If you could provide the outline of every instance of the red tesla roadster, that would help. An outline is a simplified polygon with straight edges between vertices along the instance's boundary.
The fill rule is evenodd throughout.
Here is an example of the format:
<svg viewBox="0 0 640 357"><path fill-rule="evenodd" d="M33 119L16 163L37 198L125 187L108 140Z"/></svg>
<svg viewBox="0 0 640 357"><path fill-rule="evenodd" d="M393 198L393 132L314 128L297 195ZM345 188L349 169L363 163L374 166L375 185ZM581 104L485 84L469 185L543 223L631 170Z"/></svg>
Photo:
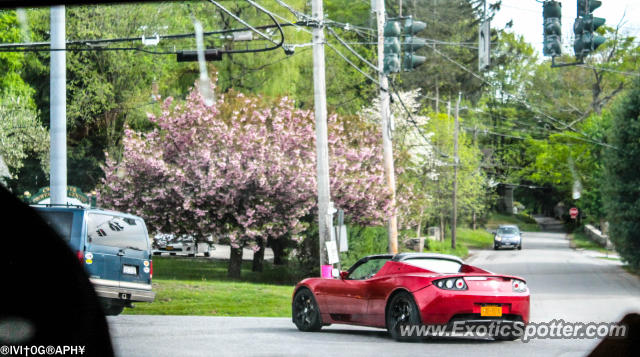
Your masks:
<svg viewBox="0 0 640 357"><path fill-rule="evenodd" d="M400 339L400 325L444 325L451 326L458 321L468 324L488 324L494 322L501 324L527 324L529 320L530 295L524 279L513 276L495 274L467 264L457 257L447 255L427 253L402 253L394 255L373 255L361 259L347 271L340 273L339 279L307 278L295 286L292 303L292 320L300 331L318 331L322 327L334 323L386 328L394 338ZM514 335L493 335L494 339L516 339Z"/></svg>

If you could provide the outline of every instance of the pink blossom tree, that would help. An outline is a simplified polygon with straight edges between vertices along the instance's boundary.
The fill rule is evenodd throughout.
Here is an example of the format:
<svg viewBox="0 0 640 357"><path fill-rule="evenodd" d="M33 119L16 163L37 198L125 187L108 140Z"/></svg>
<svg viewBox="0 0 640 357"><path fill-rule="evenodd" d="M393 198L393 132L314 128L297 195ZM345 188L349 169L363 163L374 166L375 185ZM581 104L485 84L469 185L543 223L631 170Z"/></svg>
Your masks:
<svg viewBox="0 0 640 357"><path fill-rule="evenodd" d="M129 129L125 131L123 157L118 161L108 158L104 167L105 175L99 198L101 204L118 210L131 211L145 218L151 231L193 236L199 239L211 234L228 237L231 245L231 256L228 273L232 277L239 277L243 246L252 246L257 251L267 239L298 239L298 234L307 227L301 220L316 208L315 142L314 121L312 112L295 108L292 100L285 98L270 102L259 96L246 96L240 93L221 95L213 106L206 106L197 90L192 90L183 103L174 104L170 97L165 101L162 114L149 119L158 125L154 131L140 134ZM332 197L337 206L344 208L353 220L362 223L380 223L390 210L388 196L384 186L379 146L374 133L361 133L349 137L336 116L330 118L331 175Z"/></svg>

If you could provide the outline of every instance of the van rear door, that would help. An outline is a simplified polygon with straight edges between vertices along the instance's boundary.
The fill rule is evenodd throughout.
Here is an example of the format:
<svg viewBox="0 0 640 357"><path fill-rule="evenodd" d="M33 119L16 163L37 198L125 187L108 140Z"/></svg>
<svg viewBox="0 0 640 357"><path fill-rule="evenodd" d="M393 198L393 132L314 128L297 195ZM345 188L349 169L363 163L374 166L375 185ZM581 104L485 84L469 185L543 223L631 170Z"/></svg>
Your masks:
<svg viewBox="0 0 640 357"><path fill-rule="evenodd" d="M93 278L112 280L116 282L118 287L137 289L150 289L150 252L148 235L143 219L135 218L105 213L89 212L87 220L88 226L87 243L88 249L93 255L95 266L91 267L86 260L88 270ZM112 282L99 282L105 285L113 285Z"/></svg>
<svg viewBox="0 0 640 357"><path fill-rule="evenodd" d="M121 254L119 227L113 224L115 216L104 213L98 213L88 212L86 217L87 227L86 249L85 256L85 266L93 282L103 285L119 287L119 283L121 275Z"/></svg>
<svg viewBox="0 0 640 357"><path fill-rule="evenodd" d="M120 225L126 228L122 231L126 233L126 241L121 259L122 263L121 278L121 287L140 289L145 289L151 283L150 276L150 246L147 232L143 219L123 218Z"/></svg>

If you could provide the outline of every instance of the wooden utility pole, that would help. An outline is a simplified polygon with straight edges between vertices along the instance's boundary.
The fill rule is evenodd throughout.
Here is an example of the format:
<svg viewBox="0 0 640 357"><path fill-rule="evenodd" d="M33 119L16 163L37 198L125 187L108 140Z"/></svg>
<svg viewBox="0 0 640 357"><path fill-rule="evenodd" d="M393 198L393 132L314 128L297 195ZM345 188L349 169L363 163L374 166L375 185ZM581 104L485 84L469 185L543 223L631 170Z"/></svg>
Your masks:
<svg viewBox="0 0 640 357"><path fill-rule="evenodd" d="M452 239L451 246L454 250L456 246L457 214L457 183L459 160L458 144L459 122L459 109L461 98L461 92L459 95L456 105L454 124L454 171L453 184L452 207L453 205L452 214L451 233Z"/></svg>
<svg viewBox="0 0 640 357"><path fill-rule="evenodd" d="M312 0L312 16L316 23L313 29L312 35L313 39L313 68L314 90L314 103L316 131L317 173L318 197L319 250L319 260L322 272L322 265L326 264L325 242L330 240L331 220L329 218L330 193L329 184L329 162L327 124L326 85L325 80L324 23L323 0Z"/></svg>
<svg viewBox="0 0 640 357"><path fill-rule="evenodd" d="M385 8L384 0L376 0L376 9L378 36L378 60L380 91L380 105L383 145L384 167L386 180L391 196L391 204L394 210L388 222L388 252L395 255L398 251L397 226L397 217L395 211L395 181L394 166L392 146L392 133L389 90L388 79L384 71L384 44Z"/></svg>

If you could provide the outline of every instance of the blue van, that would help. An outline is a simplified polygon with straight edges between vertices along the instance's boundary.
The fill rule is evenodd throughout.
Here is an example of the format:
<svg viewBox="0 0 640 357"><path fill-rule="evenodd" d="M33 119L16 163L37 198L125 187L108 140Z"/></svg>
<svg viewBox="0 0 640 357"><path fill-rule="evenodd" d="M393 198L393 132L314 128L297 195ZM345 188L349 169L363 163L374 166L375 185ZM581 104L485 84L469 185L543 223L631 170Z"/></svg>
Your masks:
<svg viewBox="0 0 640 357"><path fill-rule="evenodd" d="M143 218L125 213L79 206L58 205L32 206L40 215L71 247L86 270L97 294L101 301L106 315L117 315L123 311L124 307L132 307L132 302L152 302L155 297L151 284L153 269L150 242Z"/></svg>

